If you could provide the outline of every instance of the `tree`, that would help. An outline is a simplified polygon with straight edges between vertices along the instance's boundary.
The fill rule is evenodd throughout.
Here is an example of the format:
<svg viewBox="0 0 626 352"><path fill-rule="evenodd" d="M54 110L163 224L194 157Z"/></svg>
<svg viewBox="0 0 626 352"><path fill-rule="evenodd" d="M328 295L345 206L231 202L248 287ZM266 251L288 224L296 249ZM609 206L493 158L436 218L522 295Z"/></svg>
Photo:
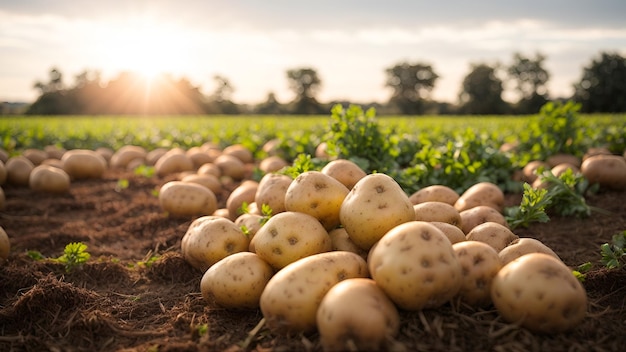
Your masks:
<svg viewBox="0 0 626 352"><path fill-rule="evenodd" d="M435 82L439 77L430 65L419 63L411 64L404 62L396 65L386 70L387 78L385 86L394 89L391 97L389 103L398 107L401 113L409 115L422 114L425 109L425 101L434 87Z"/></svg>
<svg viewBox="0 0 626 352"><path fill-rule="evenodd" d="M538 52L534 59L522 56L520 53L514 53L514 63L507 69L509 77L515 82L515 89L519 95L519 99L516 105L516 112L523 114L528 114L537 113L548 100L548 93L546 85L549 78L549 74L543 67L543 63L546 57Z"/></svg>
<svg viewBox="0 0 626 352"><path fill-rule="evenodd" d="M472 64L472 70L464 79L462 83L462 90L459 97L460 103L460 113L469 114L505 114L509 108L502 98L503 88L502 80L497 77L495 68L485 64Z"/></svg>
<svg viewBox="0 0 626 352"><path fill-rule="evenodd" d="M292 69L287 71L287 76L290 88L297 95L293 102L293 112L297 114L318 114L323 112L321 106L315 97L321 85L321 81L314 68L304 68Z"/></svg>
<svg viewBox="0 0 626 352"><path fill-rule="evenodd" d="M574 100L581 103L583 112L626 112L626 58L623 57L616 53L610 53L602 52L599 59L594 59L590 65L584 68L583 75L580 82L574 85L575 92L574 96Z"/></svg>
<svg viewBox="0 0 626 352"><path fill-rule="evenodd" d="M256 106L255 112L259 114L279 114L283 113L283 108L282 104L278 101L274 92L269 92L266 101Z"/></svg>
<svg viewBox="0 0 626 352"><path fill-rule="evenodd" d="M238 107L231 99L234 92L234 87L230 83L228 79L224 77L216 74L213 78L216 84L216 88L212 95L212 98L214 107L213 112L217 113L230 114L236 114L240 111Z"/></svg>

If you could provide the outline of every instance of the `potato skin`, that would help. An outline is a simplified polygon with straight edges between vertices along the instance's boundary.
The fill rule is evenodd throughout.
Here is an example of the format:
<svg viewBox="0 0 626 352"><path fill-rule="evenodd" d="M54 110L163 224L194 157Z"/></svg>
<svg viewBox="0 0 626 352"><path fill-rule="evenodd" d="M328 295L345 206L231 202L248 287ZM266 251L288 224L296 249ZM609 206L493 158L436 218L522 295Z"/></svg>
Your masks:
<svg viewBox="0 0 626 352"><path fill-rule="evenodd" d="M0 265L4 263L8 257L10 252L11 247L9 238L5 230L0 226Z"/></svg>
<svg viewBox="0 0 626 352"><path fill-rule="evenodd" d="M504 205L504 193L496 184L489 182L481 182L472 186L465 191L461 195L454 205L456 209L460 212L464 211L477 206L489 206L501 213Z"/></svg>
<svg viewBox="0 0 626 352"><path fill-rule="evenodd" d="M336 179L347 187L348 189L352 189L355 184L361 179L367 175L365 171L352 161L345 159L337 159L331 161L322 168L321 172Z"/></svg>
<svg viewBox="0 0 626 352"><path fill-rule="evenodd" d="M431 221L430 223L436 227L444 233L448 238L452 244L464 241L466 241L466 236L460 228L451 224L443 222Z"/></svg>
<svg viewBox="0 0 626 352"><path fill-rule="evenodd" d="M247 251L249 246L249 238L233 222L223 217L209 216L203 216L193 221L184 235L181 241L181 251L184 258L190 265L204 272L215 263L228 256L235 253Z"/></svg>
<svg viewBox="0 0 626 352"><path fill-rule="evenodd" d="M179 181L171 181L164 184L160 189L158 198L162 209L173 216L211 215L217 210L217 198L213 192L207 188L198 184Z"/></svg>
<svg viewBox="0 0 626 352"><path fill-rule="evenodd" d="M316 316L319 305L328 290L340 281L351 278L368 278L367 264L364 259L355 253L342 251L332 251L309 256L296 261L288 265L274 275L267 284L260 298L260 309L266 320L267 327L275 333L286 334L294 334L314 331L316 327Z"/></svg>
<svg viewBox="0 0 626 352"><path fill-rule="evenodd" d="M581 171L585 178L591 183L598 183L602 186L613 189L620 190L626 189L626 158L615 155L596 155L588 158L581 164Z"/></svg>
<svg viewBox="0 0 626 352"><path fill-rule="evenodd" d="M243 202L249 204L255 201L255 197L258 187L259 183L255 181L251 180L246 180L239 185L235 190L231 192L226 201L226 207L229 213L229 218L234 221L242 213L240 212Z"/></svg>
<svg viewBox="0 0 626 352"><path fill-rule="evenodd" d="M449 187L444 185L432 185L423 188L413 193L409 198L412 204L418 204L431 201L436 201L446 203L453 206L456 203L460 196L456 191Z"/></svg>
<svg viewBox="0 0 626 352"><path fill-rule="evenodd" d="M484 307L491 304L491 286L493 279L502 267L501 261L497 251L492 247L485 243L477 241L466 241L453 244L453 249L460 264L462 269L462 284L458 294L460 299L474 307Z"/></svg>
<svg viewBox="0 0 626 352"><path fill-rule="evenodd" d="M398 307L407 310L418 310L439 307L454 297L458 292L461 286L461 269L449 240L440 230L430 223L421 221L411 221L399 225L388 231L372 249L369 255L368 266L371 276Z"/></svg>
<svg viewBox="0 0 626 352"><path fill-rule="evenodd" d="M223 307L237 309L255 309L259 307L259 303L260 297L267 283L274 273L274 271L270 265L255 254L250 252L238 252L230 255L222 259L207 269L203 275L200 284L201 293L206 302L214 302Z"/></svg>
<svg viewBox="0 0 626 352"><path fill-rule="evenodd" d="M557 259L561 260L559 256L550 248L537 239L531 238L517 238L499 252L499 256L504 266L511 261L526 254L535 253L544 253L552 256Z"/></svg>
<svg viewBox="0 0 626 352"><path fill-rule="evenodd" d="M22 186L28 186L30 172L34 169L35 165L27 158L23 156L17 156L9 158L5 164L6 174L6 182L10 184Z"/></svg>
<svg viewBox="0 0 626 352"><path fill-rule="evenodd" d="M388 231L397 225L415 220L415 211L406 194L394 179L387 175L382 174L370 174L360 180L350 191L342 203L340 211L340 221L354 243L363 249L367 251Z"/></svg>
<svg viewBox="0 0 626 352"><path fill-rule="evenodd" d="M574 327L584 319L587 311L587 297L584 287L574 276L569 268L559 260L547 254L541 253L530 253L522 256L503 266L492 282L491 295L494 305L500 314L506 321L518 324L534 332L543 333L556 333L566 331Z"/></svg>
<svg viewBox="0 0 626 352"><path fill-rule="evenodd" d="M286 211L285 202L285 196L289 187L293 180L288 175L270 173L263 176L259 182L256 193L254 198L257 205L261 206L264 204L268 205L272 210L272 214L276 215L277 214Z"/></svg>
<svg viewBox="0 0 626 352"><path fill-rule="evenodd" d="M331 241L328 233L317 219L307 214L287 211L273 216L259 229L253 238L251 243L256 253L274 268L278 270L297 260L311 255L331 251Z"/></svg>
<svg viewBox="0 0 626 352"><path fill-rule="evenodd" d="M377 351L388 350L387 342L396 336L399 330L400 322L399 312L393 303L373 280L368 278L350 278L342 281L333 286L324 297L317 311L316 320L322 346L325 351L345 351L355 347L360 351Z"/></svg>
<svg viewBox="0 0 626 352"><path fill-rule="evenodd" d="M45 165L37 165L31 172L29 176L29 186L32 190L40 192L57 193L67 193L70 188L70 177L65 171L56 167Z"/></svg>
<svg viewBox="0 0 626 352"><path fill-rule="evenodd" d="M460 228L462 227L460 214L453 205L438 201L428 201L413 205L415 213L415 220L433 222L433 221L449 223Z"/></svg>
<svg viewBox="0 0 626 352"><path fill-rule="evenodd" d="M61 160L63 163L63 170L73 179L78 179L101 178L107 167L107 163L102 155L94 151L86 149L76 149L65 152Z"/></svg>
<svg viewBox="0 0 626 352"><path fill-rule="evenodd" d="M518 239L518 236L513 233L508 227L498 223L489 221L478 225L471 230L466 236L468 241L479 241L487 244L494 248L498 253L514 241Z"/></svg>
<svg viewBox="0 0 626 352"><path fill-rule="evenodd" d="M509 227L505 217L499 212L495 209L489 206L484 205L480 205L460 212L461 220L461 228L466 235L475 227L486 222L494 222L506 227Z"/></svg>

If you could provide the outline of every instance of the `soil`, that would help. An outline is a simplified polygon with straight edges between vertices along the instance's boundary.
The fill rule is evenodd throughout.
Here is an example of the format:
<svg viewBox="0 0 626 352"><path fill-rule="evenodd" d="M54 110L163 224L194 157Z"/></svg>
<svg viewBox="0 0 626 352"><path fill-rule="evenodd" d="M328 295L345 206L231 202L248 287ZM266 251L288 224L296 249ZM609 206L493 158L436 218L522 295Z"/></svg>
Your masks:
<svg viewBox="0 0 626 352"><path fill-rule="evenodd" d="M322 351L317 333L288 336L275 335L263 326L257 326L263 317L259 310L226 310L203 300L198 287L202 273L187 264L180 254L180 240L194 218L173 218L163 212L153 192L169 179L137 176L129 172L109 170L102 179L74 181L68 195L38 194L24 187L5 185L6 209L0 213L0 224L9 235L12 247L10 257L0 268L0 351L205 351L224 350L291 351ZM582 323L568 332L557 334L537 334L504 321L493 307L479 309L451 303L437 309L414 312L401 311L401 330L389 349L401 351L621 351L626 343L626 269L605 270L600 263L599 245L610 241L612 235L626 229L626 191L602 190L586 199L589 204L605 210L585 219L552 217L550 222L514 230L521 237L535 237L551 247L568 265L575 267L587 261L594 264L583 282L589 298L588 313ZM67 272L63 264L47 259L35 260L31 254L37 251L47 258L55 258L61 255L66 244L79 241L87 244L91 259L82 266ZM508 205L519 204L520 195L507 195ZM218 197L223 207L231 185ZM128 187L120 187L120 179L128 180Z"/></svg>

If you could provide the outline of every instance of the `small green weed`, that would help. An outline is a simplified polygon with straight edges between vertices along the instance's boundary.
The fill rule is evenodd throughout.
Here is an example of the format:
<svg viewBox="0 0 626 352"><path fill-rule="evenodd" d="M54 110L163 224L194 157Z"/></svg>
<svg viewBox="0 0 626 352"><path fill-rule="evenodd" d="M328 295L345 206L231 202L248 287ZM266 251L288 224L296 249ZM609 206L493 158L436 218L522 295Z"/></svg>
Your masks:
<svg viewBox="0 0 626 352"><path fill-rule="evenodd" d="M68 244L65 246L63 255L55 259L58 262L65 264L65 268L68 273L85 263L89 260L91 256L89 252L87 252L87 245L81 242L74 242Z"/></svg>
<svg viewBox="0 0 626 352"><path fill-rule="evenodd" d="M626 267L626 230L612 236L611 244L605 243L601 245L601 262L609 269L618 269Z"/></svg>

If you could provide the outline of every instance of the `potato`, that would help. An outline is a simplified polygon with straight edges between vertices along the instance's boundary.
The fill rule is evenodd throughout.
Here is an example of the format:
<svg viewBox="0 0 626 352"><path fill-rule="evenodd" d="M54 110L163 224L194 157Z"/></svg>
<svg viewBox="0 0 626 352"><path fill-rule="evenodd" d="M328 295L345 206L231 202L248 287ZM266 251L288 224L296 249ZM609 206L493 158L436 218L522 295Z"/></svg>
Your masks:
<svg viewBox="0 0 626 352"><path fill-rule="evenodd" d="M5 164L4 162L0 160L0 185L3 185L6 181L7 177L7 173L6 169Z"/></svg>
<svg viewBox="0 0 626 352"><path fill-rule="evenodd" d="M427 186L413 193L409 198L413 205L431 201L436 201L446 203L453 206L456 203L460 196L456 191L449 187L442 185L430 185L432 186Z"/></svg>
<svg viewBox="0 0 626 352"><path fill-rule="evenodd" d="M29 180L29 176L31 172L35 166L30 160L23 156L17 156L9 158L5 164L6 174L6 182L9 184L21 186L28 186Z"/></svg>
<svg viewBox="0 0 626 352"><path fill-rule="evenodd" d="M533 160L526 164L523 169L523 180L531 185L538 177L537 170L541 167L547 170L551 168L546 162L539 160Z"/></svg>
<svg viewBox="0 0 626 352"><path fill-rule="evenodd" d="M8 259L11 247L9 238L6 232L3 228L4 227L0 226L0 265L2 264Z"/></svg>
<svg viewBox="0 0 626 352"><path fill-rule="evenodd" d="M0 211L5 209L6 207L6 198L3 190L1 186L0 189Z"/></svg>
<svg viewBox="0 0 626 352"><path fill-rule="evenodd" d="M343 184L349 189L352 189L357 182L361 179L367 175L365 171L352 161L345 159L337 159L331 161L322 168L321 172L336 179Z"/></svg>
<svg viewBox="0 0 626 352"><path fill-rule="evenodd" d="M278 270L299 259L318 253L327 252L331 250L331 241L328 233L317 219L307 214L295 212L286 211L273 216L259 229L252 240L255 252L263 259L269 263L274 268Z"/></svg>
<svg viewBox="0 0 626 352"><path fill-rule="evenodd" d="M265 204L271 208L273 215L286 211L285 202L285 195L292 181L291 177L285 175L270 173L263 176L259 182L256 193L254 198L256 203L261 206Z"/></svg>
<svg viewBox="0 0 626 352"><path fill-rule="evenodd" d="M29 176L29 186L32 190L40 192L59 193L67 193L70 188L70 177L63 169L43 164L35 167L31 172Z"/></svg>
<svg viewBox="0 0 626 352"><path fill-rule="evenodd" d="M9 155L7 151L1 148L0 149L0 161L3 161L1 162L6 163L8 161L9 157Z"/></svg>
<svg viewBox="0 0 626 352"><path fill-rule="evenodd" d="M549 166L551 168L557 165L561 164L566 163L579 167L581 166L581 158L578 157L570 154L559 153L561 154L557 154L547 157L546 162Z"/></svg>
<svg viewBox="0 0 626 352"><path fill-rule="evenodd" d="M480 206L477 206L461 212L459 213L461 218L461 228L466 235L476 226L486 222L494 222L502 225L508 227L508 224L505 217L502 214L492 207L484 205Z"/></svg>
<svg viewBox="0 0 626 352"><path fill-rule="evenodd" d="M255 181L251 180L246 180L237 187L228 197L226 203L226 207L229 212L229 218L234 221L241 213L241 209L244 203L250 204L255 201L255 197L258 187L259 183Z"/></svg>
<svg viewBox="0 0 626 352"><path fill-rule="evenodd" d="M114 155L114 151L110 148L106 147L100 147L95 149L95 152L103 157L107 163L107 165L110 165L110 161L113 155Z"/></svg>
<svg viewBox="0 0 626 352"><path fill-rule="evenodd" d="M499 252L514 241L518 239L518 236L513 233L508 227L499 223L487 221L474 227L466 236L468 241L479 241L488 244L498 252Z"/></svg>
<svg viewBox="0 0 626 352"><path fill-rule="evenodd" d="M194 170L194 166L193 162L185 152L185 151L179 148L176 148L169 151L162 156L158 159L155 165L155 171L158 176L163 177L167 175Z"/></svg>
<svg viewBox="0 0 626 352"><path fill-rule="evenodd" d="M213 175L206 174L200 175L202 174L188 174L181 178L181 182L193 183L201 185L207 188L217 195L221 193L222 189L222 186L218 178Z"/></svg>
<svg viewBox="0 0 626 352"><path fill-rule="evenodd" d="M125 145L117 150L111 157L109 163L110 167L113 168L126 169L129 162L138 158L145 159L147 154L146 148L140 146L132 145Z"/></svg>
<svg viewBox="0 0 626 352"><path fill-rule="evenodd" d="M367 251L388 231L398 225L415 219L415 212L407 195L393 178L385 174L379 173L366 175L353 187L345 198L340 209L340 221L354 243L363 249Z"/></svg>
<svg viewBox="0 0 626 352"><path fill-rule="evenodd" d="M343 202L349 191L347 187L334 178L318 171L310 171L299 174L290 184L285 195L285 210L292 211L308 214L319 220L327 231L331 230L340 224L340 210Z"/></svg>
<svg viewBox="0 0 626 352"><path fill-rule="evenodd" d="M505 265L523 255L531 253L542 253L550 255L557 259L561 260L559 256L550 248L537 239L531 238L517 238L499 252L499 256L503 265Z"/></svg>
<svg viewBox="0 0 626 352"><path fill-rule="evenodd" d="M146 165L153 166L157 163L159 159L169 151L169 149L167 148L161 147L148 151L144 158L145 160ZM138 159L134 159L132 160L136 160Z"/></svg>
<svg viewBox="0 0 626 352"><path fill-rule="evenodd" d="M626 158L615 155L598 155L587 158L581 165L581 171L583 175L589 182L593 184L597 183L601 186L619 190L626 189Z"/></svg>
<svg viewBox="0 0 626 352"><path fill-rule="evenodd" d="M508 322L520 325L534 332L545 333L556 333L568 330L576 326L584 319L587 309L587 296L584 288L568 267L559 260L547 254L541 253L530 253L522 256L503 266L492 282L491 295L493 303L500 315Z"/></svg>
<svg viewBox="0 0 626 352"><path fill-rule="evenodd" d="M315 152L315 158L323 160L328 160L330 159L330 155L328 153L328 145L326 142L322 142L316 147Z"/></svg>
<svg viewBox="0 0 626 352"><path fill-rule="evenodd" d="M398 310L393 303L373 280L366 278L350 278L342 281L333 286L326 294L322 300L316 314L316 323L320 338L321 345L325 351L343 351L354 350L376 351L389 350L391 340L398 334L400 325L400 318Z"/></svg>
<svg viewBox="0 0 626 352"><path fill-rule="evenodd" d="M368 255L368 252L357 246L350 238L345 228L340 227L332 230L328 233L331 240L331 250L346 251L352 252L357 254L366 259Z"/></svg>
<svg viewBox="0 0 626 352"><path fill-rule="evenodd" d="M237 226L243 230L249 238L251 240L262 226L263 215L245 213L237 217L234 222L236 226ZM254 248L249 248L250 252L255 252Z"/></svg>
<svg viewBox="0 0 626 352"><path fill-rule="evenodd" d="M238 158L232 155L222 154L215 159L214 164L219 168L221 176L227 176L235 180L242 180L245 176L245 164Z"/></svg>
<svg viewBox="0 0 626 352"><path fill-rule="evenodd" d="M76 149L65 152L61 160L63 163L63 170L69 175L71 179L80 179L101 178L103 175L107 168L107 163L103 156L94 151L86 149Z"/></svg>
<svg viewBox="0 0 626 352"><path fill-rule="evenodd" d="M38 149L30 148L23 151L22 155L28 159L36 166L41 164L44 160L48 158L48 154L44 151Z"/></svg>
<svg viewBox="0 0 626 352"><path fill-rule="evenodd" d="M259 168L260 170L267 174L268 173L279 171L285 167L289 166L289 164L286 160L279 156L273 155L275 156L270 156L260 161Z"/></svg>
<svg viewBox="0 0 626 352"><path fill-rule="evenodd" d="M447 203L436 201L429 201L413 205L415 216L415 220L432 222L435 221L448 223L461 228L461 219L460 214L453 205Z"/></svg>
<svg viewBox="0 0 626 352"><path fill-rule="evenodd" d="M452 244L464 241L466 241L466 236L460 228L454 225L447 223L443 222L431 221L430 223L436 227L443 232Z"/></svg>
<svg viewBox="0 0 626 352"><path fill-rule="evenodd" d="M575 174L580 173L580 171L579 167L569 163L562 163L556 165L550 169L551 173L556 176L558 177L568 170L568 169L572 171Z"/></svg>
<svg viewBox="0 0 626 352"><path fill-rule="evenodd" d="M368 266L371 276L396 305L405 310L418 310L438 307L446 303L457 294L461 286L461 268L449 240L440 230L430 223L421 221L411 221L397 226L387 232L370 252Z"/></svg>
<svg viewBox="0 0 626 352"><path fill-rule="evenodd" d="M230 155L235 157L245 164L252 163L254 162L254 158L251 151L241 144L233 144L223 149L222 154L225 155Z"/></svg>
<svg viewBox="0 0 626 352"><path fill-rule="evenodd" d="M326 293L336 284L343 280L353 278L368 278L367 264L363 258L354 253L341 251L333 251L313 255L300 259L288 265L274 275L267 284L260 298L260 309L266 321L266 326L275 333L297 334L303 332L313 332L316 327L316 315L320 304Z"/></svg>
<svg viewBox="0 0 626 352"><path fill-rule="evenodd" d="M204 216L198 218L192 222L181 240L181 251L184 258L190 265L204 272L214 264L226 257L235 253L247 251L249 244L249 238L233 222L223 217L209 216Z"/></svg>
<svg viewBox="0 0 626 352"><path fill-rule="evenodd" d="M203 297L207 302L214 303L226 308L241 309L258 309L260 298L263 291L268 282L274 273L272 267L257 255L249 252L238 252L230 255L217 262L206 270L202 277L200 284L201 293Z"/></svg>
<svg viewBox="0 0 626 352"><path fill-rule="evenodd" d="M204 174L208 174L213 175L218 178L220 178L222 174L221 171L218 166L213 163L207 163L203 165L197 170L197 174L203 175Z"/></svg>
<svg viewBox="0 0 626 352"><path fill-rule="evenodd" d="M278 154L280 150L281 140L277 138L276 138L269 140L263 144L262 149L263 152L270 156L278 155Z"/></svg>
<svg viewBox="0 0 626 352"><path fill-rule="evenodd" d="M210 154L202 147L197 146L190 148L186 151L186 154L192 162L194 166L194 169L197 169L203 165L207 163L212 163L216 157L214 155Z"/></svg>
<svg viewBox="0 0 626 352"><path fill-rule="evenodd" d="M465 191L461 195L454 205L459 212L478 206L489 206L495 209L499 212L503 212L504 202L504 193L496 184L489 182L481 182L472 186Z"/></svg>
<svg viewBox="0 0 626 352"><path fill-rule="evenodd" d="M462 276L462 284L458 294L459 299L474 307L485 307L491 304L491 285L494 277L503 266L497 251L492 247L485 243L477 241L465 241L453 244L453 249L461 266Z"/></svg>
<svg viewBox="0 0 626 352"><path fill-rule="evenodd" d="M583 156L582 159L583 162L588 158L592 156L599 155L612 155L611 151L608 148L604 147L592 147L587 150Z"/></svg>
<svg viewBox="0 0 626 352"><path fill-rule="evenodd" d="M164 184L160 189L158 197L161 208L173 216L211 215L217 210L217 199L214 193L206 187L192 183L187 183L180 181L171 181Z"/></svg>

